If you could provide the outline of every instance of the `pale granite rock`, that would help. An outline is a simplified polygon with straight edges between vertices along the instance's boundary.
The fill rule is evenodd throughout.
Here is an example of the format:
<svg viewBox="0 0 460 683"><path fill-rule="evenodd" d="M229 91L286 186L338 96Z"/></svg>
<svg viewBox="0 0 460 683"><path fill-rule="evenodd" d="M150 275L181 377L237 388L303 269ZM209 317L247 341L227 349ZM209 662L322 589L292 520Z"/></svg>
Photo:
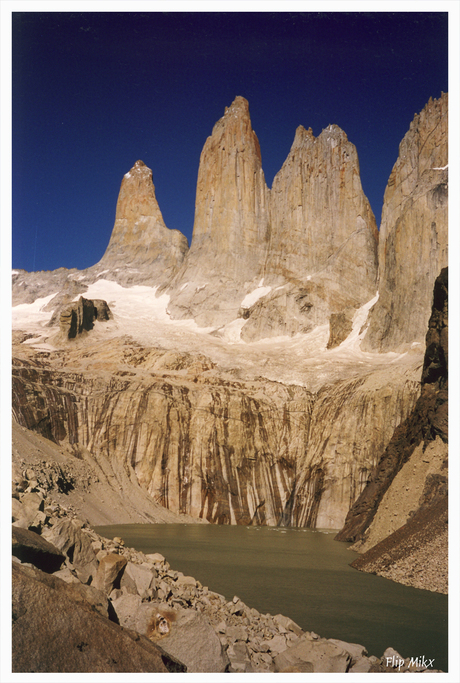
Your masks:
<svg viewBox="0 0 460 683"><path fill-rule="evenodd" d="M221 325L235 318L240 303L247 291L244 284L262 278L270 231L269 193L262 168L259 142L251 124L248 102L242 97L236 97L231 106L226 108L224 115L215 125L201 152L198 176L195 215L192 243L183 266L175 279L169 310L174 317L192 317L201 325Z"/></svg>
<svg viewBox="0 0 460 683"><path fill-rule="evenodd" d="M385 193L380 232L379 257L380 274L379 289L379 299L371 313L368 333L363 342L363 349L380 351L403 350L415 342L423 343L431 311L432 293L435 280L441 270L448 262L448 95L443 93L439 99L429 101L421 113L416 114L399 148L399 155L391 173Z"/></svg>
<svg viewBox="0 0 460 683"><path fill-rule="evenodd" d="M140 159L123 178L118 198L114 228L106 251L98 265L100 270L107 269L112 272L117 268L117 282L128 284L139 279L138 275L139 269L143 270L148 279L153 280L157 277L157 285L166 280L173 275L181 263L188 249L188 244L184 235L177 230L169 230L165 224L155 194L155 188L152 181L152 171Z"/></svg>

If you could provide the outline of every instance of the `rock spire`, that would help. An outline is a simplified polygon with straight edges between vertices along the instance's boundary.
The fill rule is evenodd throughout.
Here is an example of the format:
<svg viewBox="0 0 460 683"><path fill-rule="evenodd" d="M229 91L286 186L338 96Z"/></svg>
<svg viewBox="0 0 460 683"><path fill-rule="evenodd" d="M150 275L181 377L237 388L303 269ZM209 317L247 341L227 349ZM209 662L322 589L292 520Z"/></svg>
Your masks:
<svg viewBox="0 0 460 683"><path fill-rule="evenodd" d="M189 262L197 255L206 257L206 270L212 269L222 275L239 280L243 272L246 279L251 279L261 273L266 250L269 228L268 190L262 168L259 142L252 128L247 99L239 96L225 111L224 115L215 125L205 144L201 156L198 176L194 230Z"/></svg>
<svg viewBox="0 0 460 683"><path fill-rule="evenodd" d="M266 265L266 272L269 277L273 275L289 280L299 279L304 281L319 272L328 272L329 276L341 280L356 297L363 302L372 298L376 291L378 234L374 216L361 187L358 158L355 146L349 141L345 132L335 125L329 125L316 139L310 130L299 125L289 154L282 168L275 177L271 193L271 219L272 225L270 247Z"/></svg>
<svg viewBox="0 0 460 683"><path fill-rule="evenodd" d="M183 267L175 280L176 289L171 301L170 310L175 317L193 317L202 325L219 325L235 318L241 301L246 293L244 283L252 282L262 277L269 236L269 192L262 168L259 142L252 128L248 103L245 98L238 96L215 125L203 148L200 159L197 185L195 215L192 244Z"/></svg>
<svg viewBox="0 0 460 683"><path fill-rule="evenodd" d="M149 277L156 276L167 280L177 269L188 250L188 244L184 235L177 230L169 230L165 224L155 194L155 188L152 181L152 172L140 159L123 178L117 202L115 222L109 244L100 264L110 269L115 267L126 269L144 269Z"/></svg>
<svg viewBox="0 0 460 683"><path fill-rule="evenodd" d="M276 177L271 192L265 182L258 139L252 128L247 100L238 96L214 127L202 150L198 176L194 230L191 248L171 288L170 312L175 317L192 317L201 325L223 326L239 316L243 308L246 321L242 335L247 341L265 337L309 331L345 308L354 310L371 299L376 293L378 235L374 217L361 186L356 149L339 126L328 126L317 139L301 126L297 130L290 154ZM258 288L264 295L255 297L255 308L242 306L246 296Z"/></svg>

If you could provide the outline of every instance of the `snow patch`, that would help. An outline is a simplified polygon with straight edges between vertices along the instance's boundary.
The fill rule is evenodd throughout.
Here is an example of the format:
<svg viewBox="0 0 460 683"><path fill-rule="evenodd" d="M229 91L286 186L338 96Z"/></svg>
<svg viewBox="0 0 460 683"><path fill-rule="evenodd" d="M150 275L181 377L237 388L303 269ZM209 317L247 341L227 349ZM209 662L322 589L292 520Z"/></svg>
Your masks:
<svg viewBox="0 0 460 683"><path fill-rule="evenodd" d="M370 309L375 305L379 297L379 293L377 293L375 297L369 301L357 310L353 317L352 324L352 331L344 341L340 344L338 348L342 349L346 347L359 351L361 342L365 335L367 328L362 329L367 320Z"/></svg>
<svg viewBox="0 0 460 683"><path fill-rule="evenodd" d="M432 171L433 170L444 170L448 169L448 164L447 164L443 167L433 167Z"/></svg>
<svg viewBox="0 0 460 683"><path fill-rule="evenodd" d="M168 294L164 294L158 297L156 295L157 287L142 286L138 285L132 287L126 288L113 281L100 279L88 287L85 297L89 299L102 299L106 301L114 314L123 317L128 318L132 320L145 318L146 316L160 320L169 320L170 317L166 310L169 303L170 298ZM78 301L79 295L73 300Z"/></svg>
<svg viewBox="0 0 460 683"><path fill-rule="evenodd" d="M241 331L244 325L247 321L243 318L239 318L233 321L232 321L226 325L218 332L218 336L226 342L230 344L238 343L242 343L241 336Z"/></svg>
<svg viewBox="0 0 460 683"><path fill-rule="evenodd" d="M41 325L46 324L50 319L53 311L44 311L45 306L59 293L57 292L45 297L39 298L30 304L20 304L12 308L12 323L13 329L27 329L31 326Z"/></svg>
<svg viewBox="0 0 460 683"><path fill-rule="evenodd" d="M184 283L181 287L179 291L181 291L185 289L188 285L190 283L186 282L188 283Z"/></svg>
<svg viewBox="0 0 460 683"><path fill-rule="evenodd" d="M254 290L246 295L242 301L240 305L243 308L249 308L261 298L269 293L273 288L269 286L262 287L264 286L259 286Z"/></svg>

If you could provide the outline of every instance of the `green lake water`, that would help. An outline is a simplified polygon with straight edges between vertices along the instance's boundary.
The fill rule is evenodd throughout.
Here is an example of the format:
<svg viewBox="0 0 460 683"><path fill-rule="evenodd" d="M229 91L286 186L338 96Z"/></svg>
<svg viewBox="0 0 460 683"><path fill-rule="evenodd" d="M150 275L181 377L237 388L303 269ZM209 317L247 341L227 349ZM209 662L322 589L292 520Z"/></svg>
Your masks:
<svg viewBox="0 0 460 683"><path fill-rule="evenodd" d="M335 532L288 528L201 525L148 525L135 524L98 527L95 531L106 538L121 536L127 545L145 553L162 553L173 569L194 577L210 589L224 595L229 601L236 595L248 605L263 613L282 614L291 618L305 630L313 631L326 638L335 638L364 645L370 654L380 657L388 646L395 648L403 657L425 657L434 660L433 668L447 671L447 623L448 601L447 596L400 585L389 580L354 570L349 565L357 555L348 549L350 544L333 541Z"/></svg>

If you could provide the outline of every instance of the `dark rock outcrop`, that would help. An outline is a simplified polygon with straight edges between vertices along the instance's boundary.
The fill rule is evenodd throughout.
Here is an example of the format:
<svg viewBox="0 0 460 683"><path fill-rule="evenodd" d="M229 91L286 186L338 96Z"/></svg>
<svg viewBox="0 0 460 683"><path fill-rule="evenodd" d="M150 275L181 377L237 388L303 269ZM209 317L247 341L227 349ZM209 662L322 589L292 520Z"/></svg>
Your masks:
<svg viewBox="0 0 460 683"><path fill-rule="evenodd" d="M13 556L17 557L21 562L33 564L43 571L50 573L58 571L65 560L64 554L42 536L28 529L12 526L12 550Z"/></svg>
<svg viewBox="0 0 460 683"><path fill-rule="evenodd" d="M104 321L108 321L113 317L107 302L103 300L90 300L80 296L79 301L65 306L59 313L59 325L61 334L69 339L73 339L85 332L93 330L95 320ZM52 325L57 317L55 313L49 324Z"/></svg>
<svg viewBox="0 0 460 683"><path fill-rule="evenodd" d="M435 282L432 313L426 338L426 350L423 368L421 394L412 413L397 429L363 491L349 511L343 528L336 537L337 540L358 542L354 549L367 552L364 556L355 561L354 566L369 571L380 569L385 571L384 575L391 573L389 569L395 562L406 559L414 550L435 542L439 542L437 575L443 572L443 580L439 583L429 579L430 561L435 560L433 552L425 553L424 560L420 559L426 584L418 587L431 587L442 583L447 591L447 452L448 430L448 273L445 267ZM390 526L385 534L385 508L389 507L392 487L396 493L404 486L408 492L416 484L421 488L417 499L410 502L409 509L403 510L401 528L393 530ZM400 499L399 507L404 507L404 499ZM391 516L397 515L397 511L391 510ZM373 547L373 541L382 541ZM376 525L380 526L379 532L375 531ZM423 572L419 565L418 573Z"/></svg>
<svg viewBox="0 0 460 683"><path fill-rule="evenodd" d="M336 538L343 541L356 541L362 538L363 533L369 526L386 491L403 464L408 461L417 446L423 441L425 446L438 435L446 443L448 439L447 422L448 379L447 375L448 339L447 329L448 325L447 290L448 272L446 267L436 280L433 301L433 310L427 335L427 350L425 355L421 394L411 414L396 430L365 488L348 513L344 526Z"/></svg>

